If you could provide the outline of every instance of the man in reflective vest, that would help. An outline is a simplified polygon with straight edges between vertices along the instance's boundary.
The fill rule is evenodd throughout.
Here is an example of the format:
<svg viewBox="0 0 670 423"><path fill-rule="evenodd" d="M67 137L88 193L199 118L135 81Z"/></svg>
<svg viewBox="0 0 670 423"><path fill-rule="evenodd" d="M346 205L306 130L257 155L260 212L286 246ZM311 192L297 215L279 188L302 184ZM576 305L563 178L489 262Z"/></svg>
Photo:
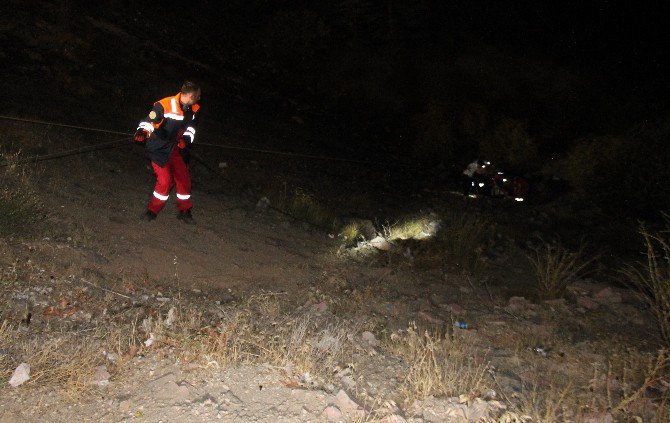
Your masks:
<svg viewBox="0 0 670 423"><path fill-rule="evenodd" d="M140 122L134 137L135 142L146 144L146 150L157 178L152 197L148 205L148 210L142 215L143 219L150 221L155 220L169 198L173 177L176 187L177 207L179 211L178 219L190 225L195 223L191 213L192 204L191 199L191 181L188 168L184 160L184 156L195 139L198 111L200 107L198 103L201 93L200 87L194 82L186 81L178 94L157 101L147 116Z"/></svg>

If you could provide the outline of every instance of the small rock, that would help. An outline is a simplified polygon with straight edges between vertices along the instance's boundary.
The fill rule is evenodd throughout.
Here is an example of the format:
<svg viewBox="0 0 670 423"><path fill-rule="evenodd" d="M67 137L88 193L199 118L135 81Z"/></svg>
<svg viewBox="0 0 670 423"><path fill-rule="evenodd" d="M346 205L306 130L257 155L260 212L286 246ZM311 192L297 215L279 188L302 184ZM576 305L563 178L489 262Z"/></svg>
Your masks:
<svg viewBox="0 0 670 423"><path fill-rule="evenodd" d="M105 365L101 365L96 368L94 372L89 381L90 384L95 385L102 387L108 385L109 383L110 374L108 372Z"/></svg>
<svg viewBox="0 0 670 423"><path fill-rule="evenodd" d="M353 377L349 375L345 376L344 375L341 379L342 386L343 386L347 389L353 390L356 386L357 384Z"/></svg>
<svg viewBox="0 0 670 423"><path fill-rule="evenodd" d="M131 411L134 407L132 402L129 400L124 400L119 402L119 411L122 413L127 413Z"/></svg>
<svg viewBox="0 0 670 423"><path fill-rule="evenodd" d="M450 303L452 304L448 304L443 307L445 310L450 312L455 315L459 315L463 313L465 311L464 310L460 305L455 303Z"/></svg>
<svg viewBox="0 0 670 423"><path fill-rule="evenodd" d="M380 422L381 423L406 423L406 421L403 417L396 414L392 414L383 418Z"/></svg>
<svg viewBox="0 0 670 423"><path fill-rule="evenodd" d="M14 371L8 383L15 388L21 385L30 379L30 366L26 363L21 363Z"/></svg>
<svg viewBox="0 0 670 423"><path fill-rule="evenodd" d="M489 418L490 410L489 406L487 402L479 398L478 397L468 409L468 422L474 422L485 421Z"/></svg>
<svg viewBox="0 0 670 423"><path fill-rule="evenodd" d="M168 327L172 326L176 319L176 311L175 307L171 307L168 312L167 316L164 322L165 326Z"/></svg>
<svg viewBox="0 0 670 423"><path fill-rule="evenodd" d="M595 301L589 297L585 296L581 296L577 298L577 304L581 307L587 310L595 310L599 308L599 304Z"/></svg>
<svg viewBox="0 0 670 423"><path fill-rule="evenodd" d="M313 310L318 313L322 313L326 311L328 309L328 305L324 302L320 302L322 303L314 304L312 307Z"/></svg>
<svg viewBox="0 0 670 423"><path fill-rule="evenodd" d="M436 293L431 293L429 296L429 300L431 304L435 307L439 307L442 308L446 306L448 302L449 298L446 294Z"/></svg>
<svg viewBox="0 0 670 423"><path fill-rule="evenodd" d="M601 413L595 412L593 413L589 413L583 416L581 420L585 423L613 423L614 421L613 416L609 413Z"/></svg>
<svg viewBox="0 0 670 423"><path fill-rule="evenodd" d="M602 305L606 305L619 304L622 302L622 295L618 292L614 291L614 289L610 287L606 287L595 294L593 299L597 302Z"/></svg>
<svg viewBox="0 0 670 423"><path fill-rule="evenodd" d="M335 422L343 421L344 419L343 415L339 408L335 406L331 405L325 408L322 413L322 416L328 420L328 421Z"/></svg>
<svg viewBox="0 0 670 423"><path fill-rule="evenodd" d="M259 209L267 209L270 205L271 204L269 199L267 197L263 197L257 202L256 207Z"/></svg>
<svg viewBox="0 0 670 423"><path fill-rule="evenodd" d="M320 350L325 352L330 350L334 347L335 347L339 344L337 339L329 335L324 335L319 341L316 345L316 348Z"/></svg>
<svg viewBox="0 0 670 423"><path fill-rule="evenodd" d="M147 347L149 347L155 342L155 338L153 333L150 333L150 335L148 339L144 341L144 345Z"/></svg>
<svg viewBox="0 0 670 423"><path fill-rule="evenodd" d="M366 331L361 334L362 339L369 345L373 347L375 347L379 346L379 340L377 340L374 334L368 331Z"/></svg>
<svg viewBox="0 0 670 423"><path fill-rule="evenodd" d="M439 325L444 324L444 320L427 311L421 311L417 314L422 318L428 322L434 324Z"/></svg>
<svg viewBox="0 0 670 423"><path fill-rule="evenodd" d="M335 405L342 411L348 415L352 416L356 419L362 420L365 416L365 412L359 404L352 400L344 390L340 390L335 397Z"/></svg>
<svg viewBox="0 0 670 423"><path fill-rule="evenodd" d="M511 312L518 312L526 310L530 304L524 297L514 296L510 298L506 309Z"/></svg>
<svg viewBox="0 0 670 423"><path fill-rule="evenodd" d="M391 250L391 244L384 238L380 236L378 236L369 241L370 245L379 250L383 251L387 251Z"/></svg>

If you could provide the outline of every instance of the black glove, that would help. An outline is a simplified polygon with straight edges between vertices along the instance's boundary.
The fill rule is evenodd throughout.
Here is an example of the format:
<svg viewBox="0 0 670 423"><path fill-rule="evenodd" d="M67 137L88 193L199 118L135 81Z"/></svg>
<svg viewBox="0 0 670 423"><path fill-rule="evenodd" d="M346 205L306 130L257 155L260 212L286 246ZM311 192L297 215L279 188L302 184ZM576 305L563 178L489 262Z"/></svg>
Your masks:
<svg viewBox="0 0 670 423"><path fill-rule="evenodd" d="M143 129L138 129L134 135L134 141L138 143L142 143L146 141L147 137L147 132Z"/></svg>

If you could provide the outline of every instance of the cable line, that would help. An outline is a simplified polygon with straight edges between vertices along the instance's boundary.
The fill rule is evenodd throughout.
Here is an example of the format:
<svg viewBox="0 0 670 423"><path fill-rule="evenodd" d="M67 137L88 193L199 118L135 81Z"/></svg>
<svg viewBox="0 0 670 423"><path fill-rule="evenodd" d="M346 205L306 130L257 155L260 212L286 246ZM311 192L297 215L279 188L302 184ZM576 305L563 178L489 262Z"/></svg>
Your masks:
<svg viewBox="0 0 670 423"><path fill-rule="evenodd" d="M129 135L123 138L112 141L89 146L80 147L75 149L44 155L39 155L14 162L17 164L26 163L31 163L54 159L76 155L99 150L116 148L125 145L133 145L127 141L131 140ZM10 165L11 161L5 161L4 163L0 163L0 167L4 167Z"/></svg>
<svg viewBox="0 0 670 423"><path fill-rule="evenodd" d="M1 119L37 124L54 126L70 128L96 132L106 133L118 135L126 135L130 136L134 134L117 131L106 130L102 129L89 127L72 125L59 123L50 122L32 119L28 119L9 116L1 115L0 116Z"/></svg>
<svg viewBox="0 0 670 423"><path fill-rule="evenodd" d="M317 160L335 161L371 165L375 165L376 163L368 161L352 159L332 157L282 151L225 145L198 142L193 145L208 147L251 152L265 154L270 154ZM0 119L36 124L47 125L90 131L113 134L130 136L134 134L96 128L58 123L32 119L27 119L10 116L0 115Z"/></svg>

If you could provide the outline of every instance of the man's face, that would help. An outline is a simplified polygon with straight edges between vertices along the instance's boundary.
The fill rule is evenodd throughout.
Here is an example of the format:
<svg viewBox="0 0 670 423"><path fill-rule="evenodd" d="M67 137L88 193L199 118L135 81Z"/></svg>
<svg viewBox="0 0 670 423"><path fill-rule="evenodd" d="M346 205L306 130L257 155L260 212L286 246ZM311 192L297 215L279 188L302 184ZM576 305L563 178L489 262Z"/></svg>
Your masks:
<svg viewBox="0 0 670 423"><path fill-rule="evenodd" d="M181 100L180 98L181 103L185 106L191 106L199 101L201 92L197 91L198 92L185 93L181 93Z"/></svg>

